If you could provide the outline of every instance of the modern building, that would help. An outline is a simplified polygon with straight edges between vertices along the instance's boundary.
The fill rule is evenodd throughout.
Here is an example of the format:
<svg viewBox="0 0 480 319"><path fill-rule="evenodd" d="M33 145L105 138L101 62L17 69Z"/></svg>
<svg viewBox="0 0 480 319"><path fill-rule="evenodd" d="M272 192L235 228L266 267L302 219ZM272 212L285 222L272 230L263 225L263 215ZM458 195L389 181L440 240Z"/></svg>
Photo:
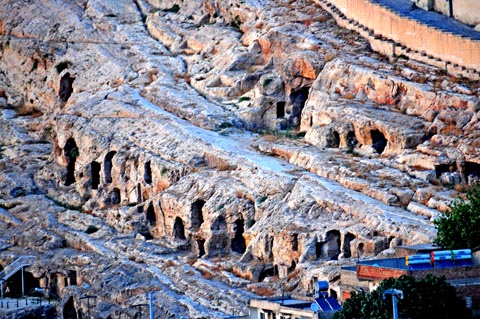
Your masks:
<svg viewBox="0 0 480 319"><path fill-rule="evenodd" d="M359 261L356 265L343 267L341 271L340 299L344 301L350 297L352 291L361 291L370 292L377 288L381 281L388 278L396 278L404 275L408 275L417 278L423 278L430 274L437 276L444 276L451 285L455 287L457 294L465 299L467 306L470 304L473 310L480 305L480 265L478 261L478 256L480 252L473 252L469 249L456 250L452 251L448 250L438 250L425 251L426 247L418 247L410 249L406 248L401 248L397 250L400 254L411 252L415 252L415 254L402 257Z"/></svg>
<svg viewBox="0 0 480 319"><path fill-rule="evenodd" d="M322 281L318 281L316 287L315 297L289 296L276 297L250 300L250 319L331 319L336 311L342 309L336 298L328 295L328 282Z"/></svg>

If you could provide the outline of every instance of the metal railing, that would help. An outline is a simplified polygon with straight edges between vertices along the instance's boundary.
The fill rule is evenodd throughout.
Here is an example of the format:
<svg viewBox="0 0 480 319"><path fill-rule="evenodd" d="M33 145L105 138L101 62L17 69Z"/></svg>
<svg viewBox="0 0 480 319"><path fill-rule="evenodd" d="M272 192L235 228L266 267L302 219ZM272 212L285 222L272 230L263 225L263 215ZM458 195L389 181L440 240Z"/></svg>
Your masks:
<svg viewBox="0 0 480 319"><path fill-rule="evenodd" d="M6 266L3 271L0 272L0 280L1 280L5 281L18 271L24 267L29 266L32 264L35 258L34 256L23 256L18 258L14 261L14 262Z"/></svg>

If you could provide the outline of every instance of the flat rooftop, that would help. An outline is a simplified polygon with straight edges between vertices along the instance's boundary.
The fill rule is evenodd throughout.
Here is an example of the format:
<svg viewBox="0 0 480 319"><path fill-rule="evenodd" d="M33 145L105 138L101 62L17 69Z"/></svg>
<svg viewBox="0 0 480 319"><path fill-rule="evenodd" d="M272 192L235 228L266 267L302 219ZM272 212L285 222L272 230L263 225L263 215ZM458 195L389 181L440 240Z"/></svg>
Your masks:
<svg viewBox="0 0 480 319"><path fill-rule="evenodd" d="M399 249L417 251L432 251L441 250L441 248L433 244L429 243L425 244L420 244L412 245L398 246L394 249Z"/></svg>
<svg viewBox="0 0 480 319"><path fill-rule="evenodd" d="M296 299L292 297L288 296L287 298L287 296L283 298L281 297L275 297L264 299L262 299L262 301L266 301L276 303L286 307L288 307L306 310L311 310L311 307L312 301L299 299Z"/></svg>
<svg viewBox="0 0 480 319"><path fill-rule="evenodd" d="M395 258L379 259L363 261L358 262L357 265L367 265L375 267L386 268L398 269L403 270L408 270L410 269L406 266L406 262L404 257L399 257L401 258Z"/></svg>

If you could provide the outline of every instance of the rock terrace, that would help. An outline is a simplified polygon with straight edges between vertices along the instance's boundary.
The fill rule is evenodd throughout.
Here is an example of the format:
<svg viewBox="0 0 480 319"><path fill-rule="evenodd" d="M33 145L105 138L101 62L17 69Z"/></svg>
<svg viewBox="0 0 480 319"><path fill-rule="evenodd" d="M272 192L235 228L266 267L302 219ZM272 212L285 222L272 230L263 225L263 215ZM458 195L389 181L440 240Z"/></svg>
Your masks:
<svg viewBox="0 0 480 319"><path fill-rule="evenodd" d="M311 287L310 278L329 280L334 291L339 277L339 265L354 263L356 259L391 254L394 245L431 242L436 236L432 220L480 176L479 83L449 76L437 68L400 57L388 59L370 50L368 42L353 32L338 27L332 17L312 1L207 0L177 1L136 0L16 1L0 0L0 155L0 260L3 267L23 255L35 255L35 263L28 268L30 285L48 285L61 297L64 307L57 312L87 311L86 301L79 298L83 293L96 295L95 318L111 318L120 311L135 314L130 306L146 302L146 295L153 290L157 318L223 318L232 314L246 314L248 298L285 291L305 294Z"/></svg>

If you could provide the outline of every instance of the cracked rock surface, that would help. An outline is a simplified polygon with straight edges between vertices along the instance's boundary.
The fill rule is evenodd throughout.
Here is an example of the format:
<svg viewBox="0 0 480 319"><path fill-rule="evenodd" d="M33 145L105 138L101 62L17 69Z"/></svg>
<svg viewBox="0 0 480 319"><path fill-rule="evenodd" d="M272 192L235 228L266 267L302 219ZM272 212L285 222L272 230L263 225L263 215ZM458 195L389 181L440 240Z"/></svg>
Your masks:
<svg viewBox="0 0 480 319"><path fill-rule="evenodd" d="M354 264L357 259L389 254L396 244L430 243L436 236L432 220L480 176L479 84L448 76L441 70L408 59L387 59L370 50L368 43L358 35L337 26L332 18L312 1L132 0L0 1L0 140L0 270L20 256L33 255L36 261L28 268L28 285L48 287L62 298L56 312L68 318L73 311L87 313L86 294L98 296L91 310L96 318L115 318L120 313L134 317L134 305L148 302L148 294L153 291L156 318L219 318L248 313L248 299L287 291L302 294L308 292L312 276L329 281L334 290L338 288L340 265Z"/></svg>

